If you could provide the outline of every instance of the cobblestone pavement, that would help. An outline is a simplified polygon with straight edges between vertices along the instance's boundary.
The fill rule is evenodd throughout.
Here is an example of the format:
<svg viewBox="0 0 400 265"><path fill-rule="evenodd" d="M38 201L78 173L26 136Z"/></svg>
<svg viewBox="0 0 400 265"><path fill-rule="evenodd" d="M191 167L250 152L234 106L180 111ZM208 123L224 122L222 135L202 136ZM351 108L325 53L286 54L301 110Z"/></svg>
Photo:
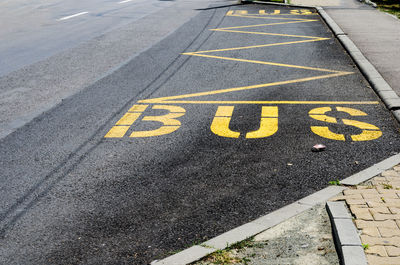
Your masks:
<svg viewBox="0 0 400 265"><path fill-rule="evenodd" d="M352 189L343 190L343 196L336 197L334 200L345 200L355 218L355 224L360 231L360 236L370 265L387 264L387 265L396 264L400 264L400 164L386 171L367 182Z"/></svg>

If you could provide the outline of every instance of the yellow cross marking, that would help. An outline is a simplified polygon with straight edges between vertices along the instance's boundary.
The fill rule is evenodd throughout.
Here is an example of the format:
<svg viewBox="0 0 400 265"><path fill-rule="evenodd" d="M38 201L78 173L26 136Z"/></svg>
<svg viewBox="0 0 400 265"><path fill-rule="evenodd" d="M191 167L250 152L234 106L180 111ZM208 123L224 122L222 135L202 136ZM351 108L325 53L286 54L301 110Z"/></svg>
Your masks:
<svg viewBox="0 0 400 265"><path fill-rule="evenodd" d="M306 66L286 64L284 63L245 59L215 55L211 55L211 53L260 48L284 45L289 45L319 41L328 40L329 38L288 34L262 32L246 31L242 29L266 27L276 25L296 23L305 23L319 21L315 19L306 19L268 16L242 15L234 14L233 10L228 12L226 16L245 18L268 19L275 20L287 20L284 22L259 24L253 25L240 26L211 29L212 31L221 32L239 33L244 34L253 34L269 36L277 36L295 38L300 38L303 40L275 43L248 46L216 49L183 53L183 55L188 55L223 60L274 66L317 71L326 73L325 75L321 75L281 81L237 87L208 91L172 96L149 99L137 101L140 103L165 103L170 104L174 103L191 104L223 104L227 103L232 104L337 104L337 102L331 101L226 101L194 100L181 100L184 99L205 96L249 90L274 86L305 82L321 79L337 77L352 74L353 72L340 71L336 70ZM340 104L377 104L377 101L363 102L345 102L341 101Z"/></svg>

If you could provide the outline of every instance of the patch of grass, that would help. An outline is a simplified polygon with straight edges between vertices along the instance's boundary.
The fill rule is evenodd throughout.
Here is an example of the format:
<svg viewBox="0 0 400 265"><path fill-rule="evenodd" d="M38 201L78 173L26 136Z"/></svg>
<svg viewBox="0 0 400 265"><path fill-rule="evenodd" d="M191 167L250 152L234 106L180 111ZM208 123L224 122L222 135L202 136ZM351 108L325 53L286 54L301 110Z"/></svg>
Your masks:
<svg viewBox="0 0 400 265"><path fill-rule="evenodd" d="M232 252L232 250L238 251L245 248L254 247L260 247L261 243L255 243L252 238L245 240L232 245L222 250L219 250L207 256L204 260L205 261L214 264L233 264L242 263L246 265L247 263L251 261L249 258L245 257L239 257L235 256Z"/></svg>
<svg viewBox="0 0 400 265"><path fill-rule="evenodd" d="M327 182L331 185L341 185L341 184L339 180L335 180Z"/></svg>
<svg viewBox="0 0 400 265"><path fill-rule="evenodd" d="M382 185L384 189L393 189L393 186L389 184L385 183L381 183L381 185Z"/></svg>
<svg viewBox="0 0 400 265"><path fill-rule="evenodd" d="M387 12L396 16L400 19L400 1L396 0L371 0L374 2L378 5L378 8L382 11Z"/></svg>
<svg viewBox="0 0 400 265"><path fill-rule="evenodd" d="M369 244L362 244L363 249L366 250L369 248Z"/></svg>

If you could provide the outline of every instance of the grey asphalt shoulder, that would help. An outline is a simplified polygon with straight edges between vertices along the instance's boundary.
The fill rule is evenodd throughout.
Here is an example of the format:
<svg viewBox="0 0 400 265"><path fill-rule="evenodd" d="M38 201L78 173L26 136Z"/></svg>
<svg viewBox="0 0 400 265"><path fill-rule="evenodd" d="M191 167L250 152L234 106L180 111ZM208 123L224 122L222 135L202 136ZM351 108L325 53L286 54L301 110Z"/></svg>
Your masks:
<svg viewBox="0 0 400 265"><path fill-rule="evenodd" d="M80 91L84 88L119 68L134 57L169 35L199 12L195 9L209 6L209 1L179 1L179 3L139 20L81 44L76 47L29 66L23 68L0 78L0 139L13 132L44 112L59 104L62 100Z"/></svg>

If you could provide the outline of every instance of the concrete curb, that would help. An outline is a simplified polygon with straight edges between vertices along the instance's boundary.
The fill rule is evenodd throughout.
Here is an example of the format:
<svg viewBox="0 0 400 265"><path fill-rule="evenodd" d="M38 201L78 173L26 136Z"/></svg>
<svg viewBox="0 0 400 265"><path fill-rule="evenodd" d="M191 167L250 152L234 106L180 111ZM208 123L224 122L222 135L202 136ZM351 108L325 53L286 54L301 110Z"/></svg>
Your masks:
<svg viewBox="0 0 400 265"><path fill-rule="evenodd" d="M352 217L348 211L346 206L344 202L327 202L326 207L331 223L333 234L334 239L336 247L341 264L346 265L367 265L367 262L363 247L361 242L356 228L352 221Z"/></svg>
<svg viewBox="0 0 400 265"><path fill-rule="evenodd" d="M254 236L280 223L305 211L320 203L325 202L347 188L343 186L330 186L324 189L257 219L222 234L199 245L194 246L159 261L153 261L151 265L184 265L192 263L218 250L221 250L236 243ZM346 185L357 185L377 175L399 163L400 163L400 154L397 154L345 179L340 182ZM364 253L361 243L358 245L359 238L357 233L358 240L356 245L352 240L347 238L345 233L341 230L340 235L344 235L340 238L341 246L337 245L337 252L344 257L343 264L356 265L367 263L355 263L362 260ZM327 204L332 205L328 210L329 215L333 215L337 219L343 221L338 221L337 227L342 228L341 225L349 229L349 222L342 220L348 219L352 222L347 210L329 202ZM361 246L362 253L359 251Z"/></svg>
<svg viewBox="0 0 400 265"><path fill-rule="evenodd" d="M336 23L325 11L322 7L316 7L317 11L331 29L336 36L352 58L360 70L389 110L390 110L398 122L400 122L400 116L397 110L400 110L400 98L394 91L372 64L369 62L358 48Z"/></svg>
<svg viewBox="0 0 400 265"><path fill-rule="evenodd" d="M238 242L240 242L264 231L282 222L307 210L320 203L323 203L332 197L343 191L346 187L338 186L330 186L273 212L222 234L199 245L191 247L178 253L159 261L153 261L151 265L185 265L196 261L218 250L221 250Z"/></svg>

